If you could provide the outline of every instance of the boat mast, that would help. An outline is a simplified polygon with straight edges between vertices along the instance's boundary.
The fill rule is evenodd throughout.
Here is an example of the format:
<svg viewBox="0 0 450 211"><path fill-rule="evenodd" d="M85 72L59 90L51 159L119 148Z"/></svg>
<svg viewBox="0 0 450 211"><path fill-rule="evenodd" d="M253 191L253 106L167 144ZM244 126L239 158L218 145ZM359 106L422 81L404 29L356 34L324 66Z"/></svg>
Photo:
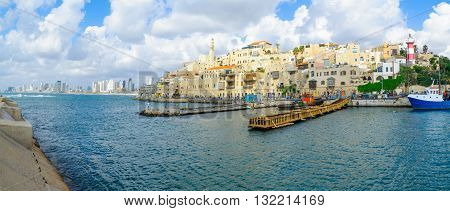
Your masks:
<svg viewBox="0 0 450 211"><path fill-rule="evenodd" d="M439 83L439 94L441 94L441 71L440 73L441 65L441 59L439 56L439 64L438 69Z"/></svg>

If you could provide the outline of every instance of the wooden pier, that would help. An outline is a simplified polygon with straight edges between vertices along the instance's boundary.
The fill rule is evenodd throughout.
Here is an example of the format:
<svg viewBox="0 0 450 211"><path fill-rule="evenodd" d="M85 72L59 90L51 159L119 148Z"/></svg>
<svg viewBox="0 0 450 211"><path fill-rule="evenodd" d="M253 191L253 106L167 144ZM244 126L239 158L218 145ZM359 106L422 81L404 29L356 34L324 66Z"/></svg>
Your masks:
<svg viewBox="0 0 450 211"><path fill-rule="evenodd" d="M295 122L308 119L309 118L313 118L317 116L326 114L346 107L349 102L349 99L340 99L333 103L328 105L324 105L290 111L291 112L276 115L257 117L251 118L249 121L249 127L255 129L267 130L272 129L278 128L294 124Z"/></svg>

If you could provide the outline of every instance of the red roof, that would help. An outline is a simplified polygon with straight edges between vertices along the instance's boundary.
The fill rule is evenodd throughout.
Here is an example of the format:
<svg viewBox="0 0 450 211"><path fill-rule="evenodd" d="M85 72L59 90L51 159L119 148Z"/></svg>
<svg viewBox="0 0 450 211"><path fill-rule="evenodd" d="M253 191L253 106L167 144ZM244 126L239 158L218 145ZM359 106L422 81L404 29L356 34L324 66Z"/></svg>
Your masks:
<svg viewBox="0 0 450 211"><path fill-rule="evenodd" d="M210 70L214 70L227 69L231 69L235 67L235 65L230 65L232 66L220 66L209 68L207 69Z"/></svg>

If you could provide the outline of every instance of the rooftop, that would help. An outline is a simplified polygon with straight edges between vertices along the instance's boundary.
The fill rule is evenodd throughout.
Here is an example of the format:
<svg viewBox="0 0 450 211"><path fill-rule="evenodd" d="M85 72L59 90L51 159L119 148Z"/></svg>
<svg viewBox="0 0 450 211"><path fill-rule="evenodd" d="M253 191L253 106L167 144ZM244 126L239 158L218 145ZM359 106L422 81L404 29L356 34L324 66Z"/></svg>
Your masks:
<svg viewBox="0 0 450 211"><path fill-rule="evenodd" d="M208 70L214 70L227 69L231 69L237 66L233 65L229 65L231 66L219 66L208 68Z"/></svg>

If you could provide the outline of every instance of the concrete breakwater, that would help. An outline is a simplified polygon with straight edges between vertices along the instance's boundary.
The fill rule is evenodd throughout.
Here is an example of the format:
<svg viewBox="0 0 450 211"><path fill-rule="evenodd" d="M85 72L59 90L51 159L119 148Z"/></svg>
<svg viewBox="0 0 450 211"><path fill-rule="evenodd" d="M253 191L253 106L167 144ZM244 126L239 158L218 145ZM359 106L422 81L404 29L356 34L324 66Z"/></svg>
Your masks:
<svg viewBox="0 0 450 211"><path fill-rule="evenodd" d="M134 98L134 99L142 101L154 102L167 103L199 103L218 104L232 104L234 100L219 99L199 98L156 98L140 97L136 97L138 98Z"/></svg>
<svg viewBox="0 0 450 211"><path fill-rule="evenodd" d="M0 191L15 190L25 190L29 191L38 190L69 190L62 177L40 149L38 144L33 137L32 126L29 122L23 119L21 110L15 102L6 98L0 97Z"/></svg>
<svg viewBox="0 0 450 211"><path fill-rule="evenodd" d="M225 112L242 110L251 109L260 109L265 108L276 107L279 105L283 105L289 103L288 101L274 101L272 102L241 104L230 104L210 106L201 106L193 108L173 108L155 109L147 108L141 111L140 115L152 117L161 116L161 117L190 115L201 114L212 113Z"/></svg>
<svg viewBox="0 0 450 211"><path fill-rule="evenodd" d="M243 105L231 105L229 106L214 106L208 107L186 108L181 108L175 109L177 108L165 109L161 110L157 109L144 109L140 114L144 116L177 116L190 115L199 114L212 113L223 112L232 111L243 110L247 109L247 107Z"/></svg>
<svg viewBox="0 0 450 211"><path fill-rule="evenodd" d="M411 107L411 105L409 101L406 97L402 98L395 98L389 99L391 98L385 99L354 99L350 101L349 106L356 107Z"/></svg>

